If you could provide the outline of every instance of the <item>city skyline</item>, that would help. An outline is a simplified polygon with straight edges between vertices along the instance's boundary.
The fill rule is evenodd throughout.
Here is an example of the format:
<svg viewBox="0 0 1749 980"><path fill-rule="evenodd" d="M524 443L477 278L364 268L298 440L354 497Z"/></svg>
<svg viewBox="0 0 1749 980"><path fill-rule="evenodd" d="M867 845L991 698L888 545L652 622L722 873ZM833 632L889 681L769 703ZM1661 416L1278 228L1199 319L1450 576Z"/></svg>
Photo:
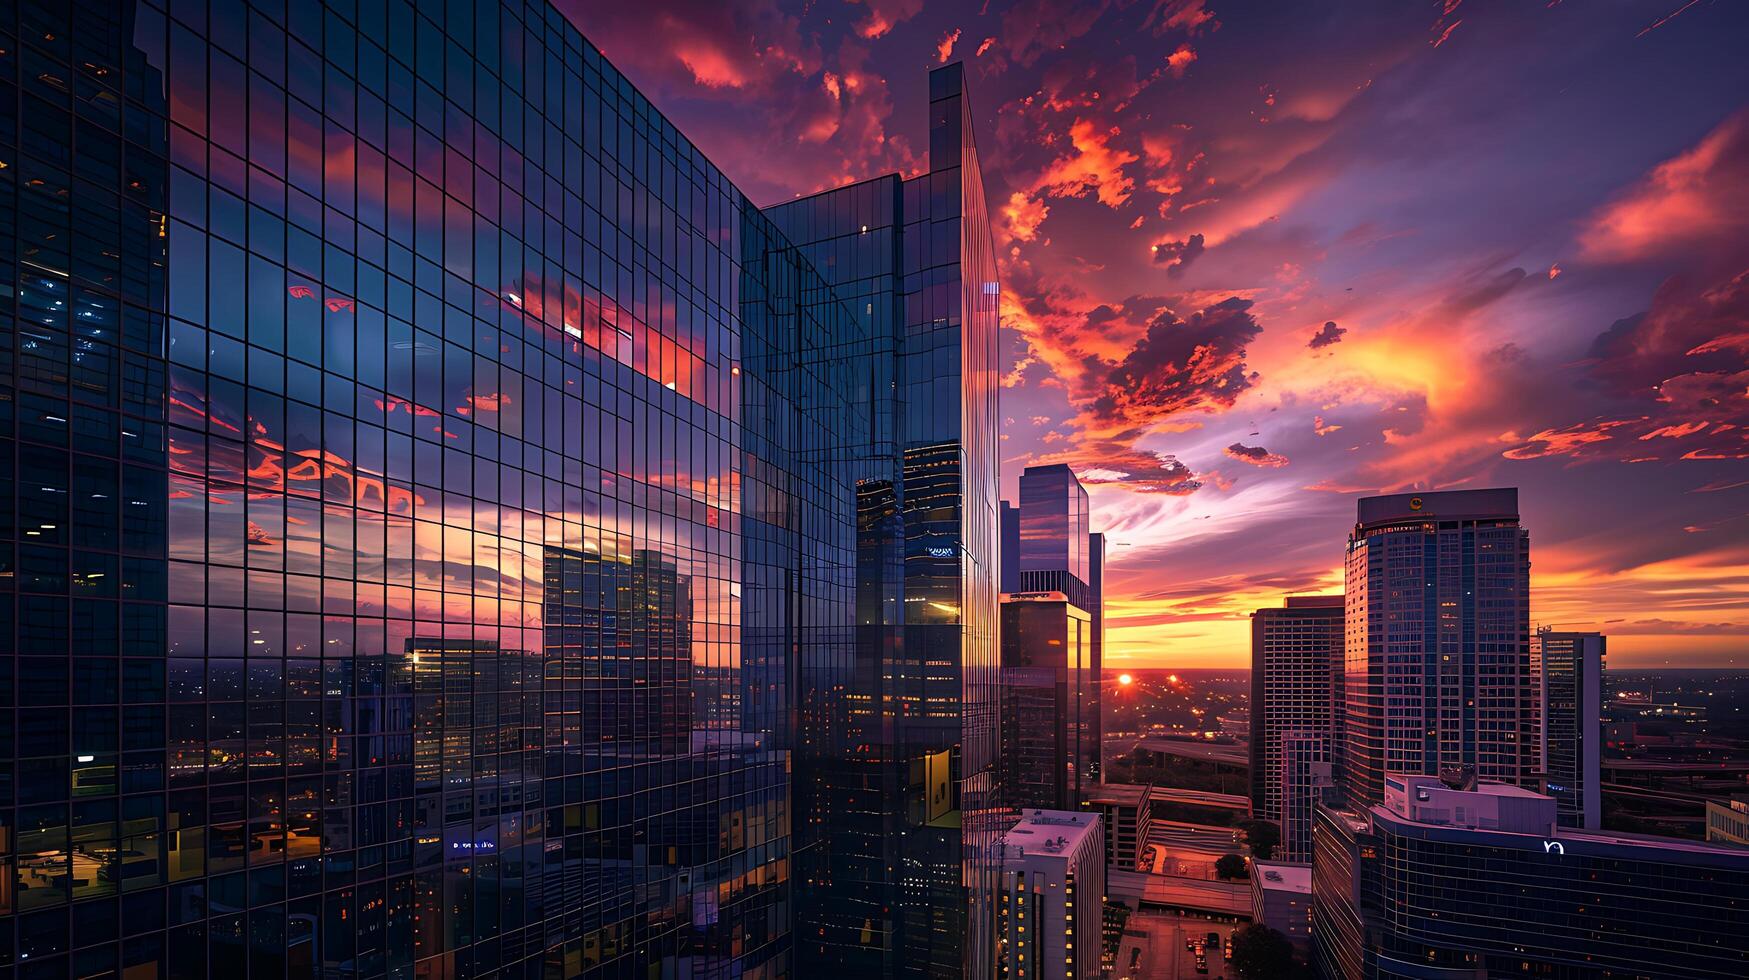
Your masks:
<svg viewBox="0 0 1749 980"><path fill-rule="evenodd" d="M1107 661L1110 666L1239 667L1248 659L1248 612L1289 595L1337 592L1355 498L1377 492L1519 486L1525 523L1539 529L1530 603L1532 624L1610 634L1612 668L1743 666L1748 627L1738 598L1748 578L1743 380L1749 124L1741 99L1749 74L1727 41L1745 28L1743 9L1714 3L1520 6L1354 4L1314 11L1193 1L1155 4L923 4L879 0L866 4L651 4L672 43L639 44L650 13L568 2L575 19L756 200L768 203L887 170L914 170L927 140L911 109L925 98L916 67L961 60L978 91L991 201L1004 288L1003 496L1027 464L1068 462L1090 489L1093 527L1108 532Z"/></svg>

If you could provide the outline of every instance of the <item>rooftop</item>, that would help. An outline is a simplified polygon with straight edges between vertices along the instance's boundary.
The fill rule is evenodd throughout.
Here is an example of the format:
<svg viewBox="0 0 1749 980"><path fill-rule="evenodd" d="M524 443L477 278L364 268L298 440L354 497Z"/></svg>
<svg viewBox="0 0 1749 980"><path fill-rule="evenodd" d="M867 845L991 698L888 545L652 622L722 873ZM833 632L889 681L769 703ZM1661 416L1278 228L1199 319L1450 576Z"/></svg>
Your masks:
<svg viewBox="0 0 1749 980"><path fill-rule="evenodd" d="M1114 783L1100 784L1086 799L1090 804L1105 803L1116 803L1132 805L1138 805L1147 799L1151 789L1151 784L1145 785Z"/></svg>
<svg viewBox="0 0 1749 980"><path fill-rule="evenodd" d="M1310 895L1312 889L1312 865L1304 863L1252 861L1253 881L1266 890L1280 890Z"/></svg>
<svg viewBox="0 0 1749 980"><path fill-rule="evenodd" d="M1004 835L1002 842L1012 851L1029 855L1047 854L1054 855L1067 855L1075 852L1084 838L1097 832L1101 818L1098 813L1031 809L1026 809L1017 823Z"/></svg>

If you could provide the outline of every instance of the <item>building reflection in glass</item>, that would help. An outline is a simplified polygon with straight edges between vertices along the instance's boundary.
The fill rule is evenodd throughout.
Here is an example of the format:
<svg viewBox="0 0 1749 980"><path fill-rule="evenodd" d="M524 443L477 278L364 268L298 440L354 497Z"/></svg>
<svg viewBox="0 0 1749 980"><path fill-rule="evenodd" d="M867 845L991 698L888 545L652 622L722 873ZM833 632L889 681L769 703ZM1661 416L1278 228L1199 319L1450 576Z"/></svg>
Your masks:
<svg viewBox="0 0 1749 980"><path fill-rule="evenodd" d="M0 969L17 975L461 977L503 972L606 977L635 964L679 975L791 976L792 678L849 659L854 611L856 487L836 448L870 441L847 364L868 340L793 246L552 8L536 3L293 5L102 3L24 3L0 16L0 163L0 278L16 309L0 330L0 733Z"/></svg>

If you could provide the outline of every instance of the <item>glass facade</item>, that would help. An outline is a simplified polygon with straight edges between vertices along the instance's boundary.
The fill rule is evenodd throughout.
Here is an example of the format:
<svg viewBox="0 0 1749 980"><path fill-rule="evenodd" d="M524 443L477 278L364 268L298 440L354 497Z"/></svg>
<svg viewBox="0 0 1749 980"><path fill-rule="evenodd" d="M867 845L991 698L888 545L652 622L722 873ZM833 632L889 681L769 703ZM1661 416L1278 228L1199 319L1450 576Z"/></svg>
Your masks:
<svg viewBox="0 0 1749 980"><path fill-rule="evenodd" d="M1529 541L1519 521L1516 489L1401 494L1361 499L1346 555L1344 624L1343 743L1339 752L1347 794L1357 804L1382 801L1386 773L1434 774L1443 769L1469 764L1479 777L1518 784L1529 783L1534 762L1533 696L1529 657Z"/></svg>
<svg viewBox="0 0 1749 980"><path fill-rule="evenodd" d="M1314 929L1326 975L1365 978L1526 975L1568 978L1637 977L1727 978L1745 976L1749 961L1749 851L1682 841L1559 832L1552 837L1430 825L1400 818L1380 805L1358 814L1319 808L1314 876Z"/></svg>
<svg viewBox="0 0 1749 980"><path fill-rule="evenodd" d="M1091 579L1089 555L1089 498L1085 489L1068 465L1027 466L1019 480L1019 555L1022 591L1051 590L1067 592L1077 604L1088 606L1087 590Z"/></svg>
<svg viewBox="0 0 1749 980"><path fill-rule="evenodd" d="M1025 593L1004 597L1001 607L1003 692L1002 723L1003 786L1007 804L1016 809L1080 810L1094 787L1096 750L1094 714L1100 703L1093 688L1097 681L1091 665L1092 625L1090 616L1059 593Z"/></svg>
<svg viewBox="0 0 1749 980"><path fill-rule="evenodd" d="M1071 789L1059 802L1041 802L1037 790L1010 796L1014 806L1078 806L1087 788L1103 781L1102 734L1104 618L1102 601L1105 549L1104 535L1089 532L1089 498L1083 486L1068 465L1057 464L1025 468L1019 480L1019 505L1001 503L1003 593L1060 593L1079 615L1088 616L1086 650L1069 662L1078 679L1074 704L1050 723L1074 733L1065 752L1074 763L1066 768ZM1039 641L1007 625L1009 618L1029 616L1006 611L1002 639L1005 697L1025 699L1025 693L1010 690L1015 684L1035 688L1036 680L1010 669L1031 669L1040 663ZM1012 736L1005 736L1005 747L1016 744ZM1056 624L1052 635L1062 635L1062 624Z"/></svg>
<svg viewBox="0 0 1749 980"><path fill-rule="evenodd" d="M855 664L863 545L892 513L846 463L898 424L869 414L879 342L778 231L550 5L517 1L310 3L82 2L9 4L0 15L0 311L0 976L170 976L793 975L793 850L811 839L797 819L796 760L832 703L817 685ZM994 359L954 317L995 329L989 251L949 250L920 272L952 285L918 290L930 350L989 390L941 416L959 425L907 435L905 464L964 473L963 562L922 563L952 631L932 714L952 717L961 798L989 793L991 647ZM923 178L915 197L983 211L973 161ZM977 238L969 221L940 221L947 237ZM877 598L870 615L905 621Z"/></svg>
<svg viewBox="0 0 1749 980"><path fill-rule="evenodd" d="M809 682L803 696L830 702L842 691L843 711L817 714L808 725L797 780L815 835L797 855L803 888L798 958L811 976L835 969L861 975L987 976L993 951L991 845L998 834L998 739L996 413L999 282L963 70L957 62L930 72L930 170L911 179L888 175L772 207L767 212L824 276L868 336L873 356L860 362L854 397L872 423L868 441L843 456L859 490L855 654Z"/></svg>

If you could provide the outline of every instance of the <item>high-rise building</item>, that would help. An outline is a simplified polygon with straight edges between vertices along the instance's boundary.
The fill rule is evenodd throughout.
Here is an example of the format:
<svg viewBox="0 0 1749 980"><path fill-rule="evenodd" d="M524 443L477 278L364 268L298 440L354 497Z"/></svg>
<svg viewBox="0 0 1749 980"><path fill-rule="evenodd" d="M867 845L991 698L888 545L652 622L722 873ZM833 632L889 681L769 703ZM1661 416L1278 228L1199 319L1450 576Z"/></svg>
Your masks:
<svg viewBox="0 0 1749 980"><path fill-rule="evenodd" d="M1592 977L1741 977L1749 967L1749 850L1672 839L1575 831L1557 826L1555 800L1509 784L1395 774L1386 777L1386 802L1353 809L1318 808L1313 884L1314 955L1323 976L1361 979L1517 975Z"/></svg>
<svg viewBox="0 0 1749 980"><path fill-rule="evenodd" d="M1601 827L1601 744L1603 737L1603 704L1602 683L1606 654L1606 637L1596 632L1579 633L1540 629L1532 641L1540 651L1540 751L1543 791L1556 800L1558 821L1563 826L1595 831Z"/></svg>
<svg viewBox="0 0 1749 980"><path fill-rule="evenodd" d="M1027 809L1018 822L993 847L1000 874L997 907L998 950L993 976L1007 980L1089 980L1100 977L1106 871L1101 817L1094 813Z"/></svg>
<svg viewBox="0 0 1749 980"><path fill-rule="evenodd" d="M1026 592L1003 596L1001 607L1003 696L1002 715L1002 757L1006 804L1015 808L1080 809L1093 783L1092 772L1097 747L1093 740L1093 712L1098 708L1091 662L1091 617L1060 592Z"/></svg>
<svg viewBox="0 0 1749 980"><path fill-rule="evenodd" d="M1089 535L1089 584L1088 608L1091 618L1091 654L1092 690L1095 701L1089 712L1090 738L1093 749L1090 756L1090 784L1099 784L1104 782L1103 751L1103 712L1105 681L1103 671L1103 656L1105 643L1104 572L1106 553L1106 538L1104 533L1096 532Z"/></svg>
<svg viewBox="0 0 1749 980"><path fill-rule="evenodd" d="M1090 586L1089 498L1085 489L1067 464L1026 467L1019 479L1019 537L1020 591L1061 591L1082 608L1088 607Z"/></svg>
<svg viewBox="0 0 1749 980"><path fill-rule="evenodd" d="M810 710L796 779L808 803L798 815L807 828L796 857L801 887L798 961L804 975L989 974L994 951L991 848L1001 831L997 778L999 745L997 410L999 281L964 69L956 62L933 70L929 79L929 170L912 178L889 174L771 207L766 212L828 282L818 300L846 310L864 329L851 399L872 424L867 439L837 456L862 490L857 556L859 614L851 648L830 669L801 680Z"/></svg>
<svg viewBox="0 0 1749 980"><path fill-rule="evenodd" d="M10 6L0 20L20 125L1 127L0 278L16 306L0 338L0 670L8 679L0 791L0 968L49 975L813 975L800 954L819 939L875 952L867 974L989 975L994 953L996 681L996 276L969 115L957 65L931 75L931 172L836 192L886 201L882 253L809 201L775 218L755 206L547 2L250 5L78 2ZM882 886L848 927L792 930L802 892L864 903L852 873L798 882L825 838L821 807L846 806L846 848ZM882 267L883 293L828 262L836 244ZM817 779L825 759L876 777L854 786ZM820 235L785 237L788 216L819 214Z"/></svg>
<svg viewBox="0 0 1749 980"><path fill-rule="evenodd" d="M1104 536L1088 532L1089 497L1068 465L1026 467L1019 479L1019 506L1002 502L1002 556L1006 596L1035 605L1049 596L1062 599L1048 614L1036 605L1009 610L1005 603L1001 646L1005 703L1030 719L1005 718L1004 750L1027 753L1004 761L1012 770L1021 772L1021 784L1007 786L1008 804L1017 807L1078 808L1084 799L1083 790L1102 780L1102 674L1104 619L1102 608ZM1024 705L1039 706L1039 689L1045 678L1042 669L1071 677L1074 685L1056 717L1042 717ZM1036 751L1054 730L1062 745L1048 775ZM1084 643L1068 650L1060 647L1065 635L1084 637ZM1039 636L1024 624L1033 622L1045 626Z"/></svg>
<svg viewBox="0 0 1749 980"><path fill-rule="evenodd" d="M1317 801L1311 790L1320 776L1328 777L1339 733L1343 678L1343 596L1288 596L1282 607L1259 609L1252 614L1252 655L1249 738L1252 807L1256 817L1284 824L1282 859L1301 862L1309 858L1311 805ZM1300 818L1298 838L1285 832L1290 810ZM1294 742L1291 760L1283 753L1289 738Z"/></svg>
<svg viewBox="0 0 1749 980"><path fill-rule="evenodd" d="M1348 797L1358 805L1382 801L1386 773L1430 773L1469 764L1482 778L1520 784L1532 781L1532 684L1529 668L1529 541L1519 519L1515 488L1387 495L1360 499L1346 557L1344 719L1341 774Z"/></svg>

